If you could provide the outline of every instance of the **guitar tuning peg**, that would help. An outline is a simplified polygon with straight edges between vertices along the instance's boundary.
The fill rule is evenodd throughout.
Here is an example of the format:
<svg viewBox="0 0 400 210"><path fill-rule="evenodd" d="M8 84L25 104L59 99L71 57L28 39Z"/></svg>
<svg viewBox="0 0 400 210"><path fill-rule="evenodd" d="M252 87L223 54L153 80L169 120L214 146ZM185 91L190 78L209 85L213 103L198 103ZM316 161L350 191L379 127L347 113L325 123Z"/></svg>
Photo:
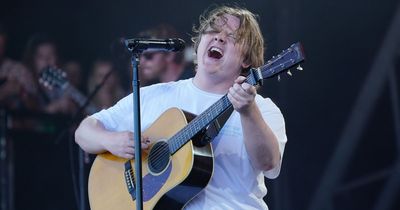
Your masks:
<svg viewBox="0 0 400 210"><path fill-rule="evenodd" d="M278 75L278 81L280 81L280 75Z"/></svg>
<svg viewBox="0 0 400 210"><path fill-rule="evenodd" d="M299 64L296 69L302 71L303 69Z"/></svg>
<svg viewBox="0 0 400 210"><path fill-rule="evenodd" d="M292 74L290 70L288 70L287 73L289 76L292 76Z"/></svg>

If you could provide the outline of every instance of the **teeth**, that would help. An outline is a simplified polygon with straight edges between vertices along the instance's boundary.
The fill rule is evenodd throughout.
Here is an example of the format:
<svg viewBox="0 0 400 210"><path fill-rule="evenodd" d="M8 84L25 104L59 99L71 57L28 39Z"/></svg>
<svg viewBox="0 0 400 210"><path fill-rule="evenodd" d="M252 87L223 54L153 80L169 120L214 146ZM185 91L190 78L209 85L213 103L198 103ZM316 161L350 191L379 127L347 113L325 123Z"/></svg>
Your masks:
<svg viewBox="0 0 400 210"><path fill-rule="evenodd" d="M216 51L222 55L222 50L216 47L212 47L211 46L210 51Z"/></svg>

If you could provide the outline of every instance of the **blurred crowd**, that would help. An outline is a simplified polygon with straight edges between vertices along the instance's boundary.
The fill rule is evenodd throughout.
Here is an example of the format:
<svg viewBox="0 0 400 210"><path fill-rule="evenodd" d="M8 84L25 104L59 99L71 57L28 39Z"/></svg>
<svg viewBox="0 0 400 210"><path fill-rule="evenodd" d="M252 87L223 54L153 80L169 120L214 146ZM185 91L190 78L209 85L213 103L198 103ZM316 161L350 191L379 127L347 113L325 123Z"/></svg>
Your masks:
<svg viewBox="0 0 400 210"><path fill-rule="evenodd" d="M98 110L107 108L131 91L131 87L123 84L130 84L132 71L128 54L123 61L101 57L92 60L89 70L85 70L80 62L76 60L69 60L65 61L60 56L57 43L47 34L33 34L27 42L25 49L21 54L21 60L13 60L6 55L7 42L10 38L4 25L0 24L0 107L8 110L19 111L37 112L51 114L61 114L74 115L86 101L88 96L92 95L89 105L94 107ZM168 82L180 79L188 63L182 52L173 52L145 51L140 57L139 73L142 87L148 85L160 82ZM179 37L179 33L170 25L160 25L138 33L139 38L159 39ZM56 75L47 73L57 69ZM85 114L92 114L87 112Z"/></svg>

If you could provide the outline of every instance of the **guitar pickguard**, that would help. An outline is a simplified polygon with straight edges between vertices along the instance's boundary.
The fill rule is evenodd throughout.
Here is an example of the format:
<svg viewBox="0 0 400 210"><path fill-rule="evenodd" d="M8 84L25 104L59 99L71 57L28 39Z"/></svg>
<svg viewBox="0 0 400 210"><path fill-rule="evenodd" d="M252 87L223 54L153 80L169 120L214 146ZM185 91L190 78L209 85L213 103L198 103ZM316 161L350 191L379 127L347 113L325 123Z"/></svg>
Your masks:
<svg viewBox="0 0 400 210"><path fill-rule="evenodd" d="M143 200L144 202L148 201L153 198L156 193L162 188L168 179L171 173L172 167L172 162L170 162L170 163L165 171L159 175L156 176L150 173L149 173L143 177Z"/></svg>

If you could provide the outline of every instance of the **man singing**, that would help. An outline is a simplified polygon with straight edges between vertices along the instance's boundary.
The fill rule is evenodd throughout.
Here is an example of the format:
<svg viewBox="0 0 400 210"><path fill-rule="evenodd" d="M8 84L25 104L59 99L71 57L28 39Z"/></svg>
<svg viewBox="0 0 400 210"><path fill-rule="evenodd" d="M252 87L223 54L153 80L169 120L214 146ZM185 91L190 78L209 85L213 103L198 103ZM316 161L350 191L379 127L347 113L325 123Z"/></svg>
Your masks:
<svg viewBox="0 0 400 210"><path fill-rule="evenodd" d="M213 175L206 188L186 205L184 209L269 209L263 200L267 190L264 183L264 175L268 178L276 178L279 174L284 147L286 140L284 120L279 109L272 101L257 94L256 88L244 82L246 73L250 67L258 67L263 64L264 42L260 29L254 14L246 9L222 6L210 11L200 18L200 23L193 38L197 59L196 75L190 79L167 83L163 83L145 87L141 89L141 107L142 127L145 131L163 112L172 107L178 108L198 115L226 94L234 109L226 124L212 142L215 157ZM75 134L76 141L86 152L98 154L107 151L118 157L130 159L134 157L133 138L133 127L132 96L129 95L107 110L103 110L83 120ZM142 140L143 149L148 148L152 144L145 136Z"/></svg>

